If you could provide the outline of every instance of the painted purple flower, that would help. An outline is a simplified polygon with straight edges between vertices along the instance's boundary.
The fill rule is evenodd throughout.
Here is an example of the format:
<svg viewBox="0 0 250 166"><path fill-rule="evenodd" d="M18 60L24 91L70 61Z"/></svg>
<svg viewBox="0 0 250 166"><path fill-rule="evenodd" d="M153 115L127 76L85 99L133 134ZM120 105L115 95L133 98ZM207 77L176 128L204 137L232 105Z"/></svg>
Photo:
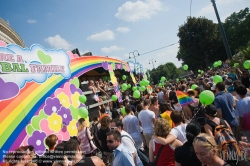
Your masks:
<svg viewBox="0 0 250 166"><path fill-rule="evenodd" d="M62 105L61 106L60 102L58 98L47 98L45 102L46 103L44 107L44 110L45 114L50 115L55 112L55 114L58 110L59 112L59 110Z"/></svg>
<svg viewBox="0 0 250 166"><path fill-rule="evenodd" d="M70 90L73 95L76 91L77 92L81 95L82 95L82 90L78 88L76 88L74 84L70 84Z"/></svg>
<svg viewBox="0 0 250 166"><path fill-rule="evenodd" d="M71 120L72 120L72 116L70 111L71 110L64 107L60 107L62 108L56 113L62 117L62 121L64 125L68 126Z"/></svg>
<svg viewBox="0 0 250 166"><path fill-rule="evenodd" d="M19 92L19 88L17 84L13 82L5 82L1 77L0 80L0 92L1 90L0 97L0 101L3 100L7 100L7 99L15 97Z"/></svg>
<svg viewBox="0 0 250 166"><path fill-rule="evenodd" d="M106 70L108 70L108 62L107 61L103 61L102 63L102 67Z"/></svg>
<svg viewBox="0 0 250 166"><path fill-rule="evenodd" d="M30 145L34 146L34 150L36 154L41 155L43 155L45 151L44 139L45 139L46 135L44 132L41 132L36 130L36 131L33 132L32 136L28 138L28 145Z"/></svg>

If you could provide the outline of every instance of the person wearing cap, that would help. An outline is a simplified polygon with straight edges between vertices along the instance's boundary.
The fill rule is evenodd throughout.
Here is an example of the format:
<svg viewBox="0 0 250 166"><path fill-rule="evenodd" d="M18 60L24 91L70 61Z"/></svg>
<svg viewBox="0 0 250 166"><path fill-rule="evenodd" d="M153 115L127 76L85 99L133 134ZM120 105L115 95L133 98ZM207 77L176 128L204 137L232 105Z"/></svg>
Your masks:
<svg viewBox="0 0 250 166"><path fill-rule="evenodd" d="M230 93L234 92L233 79L232 77L227 77L229 78L226 78L224 82L226 86L227 91Z"/></svg>
<svg viewBox="0 0 250 166"><path fill-rule="evenodd" d="M205 110L205 114L208 119L206 125L205 123L204 128L207 134L213 137L214 135L214 131L216 127L216 126L220 125L220 123L221 119L215 116L217 116L217 111L216 106L211 104L206 106L204 112ZM231 129L229 124L224 120L228 127Z"/></svg>

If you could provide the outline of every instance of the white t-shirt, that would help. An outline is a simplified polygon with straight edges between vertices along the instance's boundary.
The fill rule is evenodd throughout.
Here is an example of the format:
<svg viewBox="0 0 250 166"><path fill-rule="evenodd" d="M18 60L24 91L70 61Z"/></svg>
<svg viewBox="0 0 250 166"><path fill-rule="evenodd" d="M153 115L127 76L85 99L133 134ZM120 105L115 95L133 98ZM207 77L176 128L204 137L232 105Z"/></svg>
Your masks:
<svg viewBox="0 0 250 166"><path fill-rule="evenodd" d="M138 118L142 125L143 131L143 133L147 133L151 134L155 133L153 131L153 124L152 119L155 118L155 113L153 111L147 110L141 110L139 114L138 113Z"/></svg>
<svg viewBox="0 0 250 166"><path fill-rule="evenodd" d="M183 143L185 143L187 141L186 136L186 128L187 124L183 124L185 125L180 125L171 129L170 134L171 134L177 137L178 141L179 140Z"/></svg>

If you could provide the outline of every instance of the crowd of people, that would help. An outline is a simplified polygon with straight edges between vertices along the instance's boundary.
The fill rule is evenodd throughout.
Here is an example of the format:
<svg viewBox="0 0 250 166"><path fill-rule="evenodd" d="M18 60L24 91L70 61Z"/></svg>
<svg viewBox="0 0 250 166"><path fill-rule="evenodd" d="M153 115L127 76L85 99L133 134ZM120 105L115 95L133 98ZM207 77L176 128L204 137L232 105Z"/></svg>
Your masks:
<svg viewBox="0 0 250 166"><path fill-rule="evenodd" d="M62 142L58 144L58 137L53 134L47 137L45 141L48 149L43 156L38 156L33 153L34 149L32 145L20 147L13 153L5 155L5 164L11 166L18 165L23 166L30 165L34 166L38 165L45 166L90 166L94 165L101 166L105 165L122 166L145 166L149 165L166 166L217 166L250 165L248 161L250 156L250 125L250 89L250 79L249 72L222 66L221 68L207 71L198 76L195 74L190 75L178 81L165 81L163 86L151 85L153 89L153 93L145 92L141 92L140 98L134 98L132 94L133 90L127 90L123 92L123 102L114 101L103 105L99 108L100 115L94 117L90 127L88 127L84 118L78 119L78 135ZM89 81L89 89L93 91L93 99L95 99L95 95L99 97L96 101L105 101L111 94L105 91L109 85L100 79L95 83L93 80ZM202 105L199 99L199 95L205 90L209 90L214 93L215 99L213 103L209 105ZM192 99L193 102L187 105L181 105L176 94L177 91L181 91ZM215 84L213 81L213 75L220 75L224 81ZM199 85L195 88L190 88L195 84ZM120 110L125 108L125 113Z"/></svg>

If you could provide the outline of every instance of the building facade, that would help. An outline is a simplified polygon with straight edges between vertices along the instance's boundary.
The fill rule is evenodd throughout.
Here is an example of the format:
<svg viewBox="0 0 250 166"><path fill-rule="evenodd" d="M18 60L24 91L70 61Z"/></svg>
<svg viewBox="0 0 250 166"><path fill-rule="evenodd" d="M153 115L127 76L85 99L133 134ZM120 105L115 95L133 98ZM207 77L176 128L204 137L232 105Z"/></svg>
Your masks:
<svg viewBox="0 0 250 166"><path fill-rule="evenodd" d="M20 36L11 28L8 21L4 21L1 17L0 19L0 40L1 40L8 44L13 43L17 44L23 47L25 47L24 43Z"/></svg>

